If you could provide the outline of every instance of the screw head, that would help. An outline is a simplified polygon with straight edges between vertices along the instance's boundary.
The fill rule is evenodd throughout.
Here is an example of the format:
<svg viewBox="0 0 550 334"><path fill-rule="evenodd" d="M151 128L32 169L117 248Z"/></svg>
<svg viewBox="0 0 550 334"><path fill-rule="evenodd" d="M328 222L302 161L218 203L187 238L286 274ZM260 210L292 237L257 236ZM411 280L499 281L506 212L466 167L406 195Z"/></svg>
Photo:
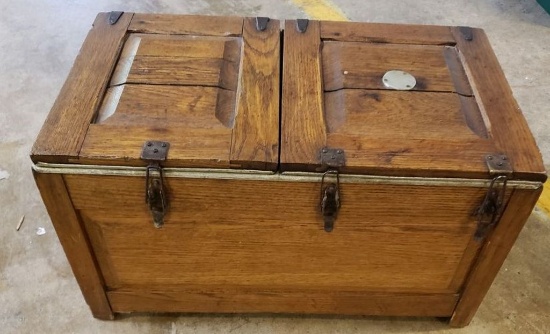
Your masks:
<svg viewBox="0 0 550 334"><path fill-rule="evenodd" d="M488 160L493 160L493 156L490 155L488 156L487 157Z"/></svg>
<svg viewBox="0 0 550 334"><path fill-rule="evenodd" d="M322 151L323 153L327 153L329 151L325 148L323 148Z"/></svg>
<svg viewBox="0 0 550 334"><path fill-rule="evenodd" d="M340 150L337 150L338 155L339 154L342 154L343 152L343 151L339 149Z"/></svg>
<svg viewBox="0 0 550 334"><path fill-rule="evenodd" d="M150 146L148 147L152 146L152 142L147 142L147 146Z"/></svg>
<svg viewBox="0 0 550 334"><path fill-rule="evenodd" d="M498 165L498 166L502 166L503 164L503 162L499 162Z"/></svg>
<svg viewBox="0 0 550 334"><path fill-rule="evenodd" d="M503 155L504 156L501 156L502 161L503 160L507 160L507 157Z"/></svg>
<svg viewBox="0 0 550 334"><path fill-rule="evenodd" d="M335 160L337 158L335 157L337 156L333 155L332 154L331 159Z"/></svg>
<svg viewBox="0 0 550 334"><path fill-rule="evenodd" d="M159 150L156 148L153 150L154 153L158 153Z"/></svg>

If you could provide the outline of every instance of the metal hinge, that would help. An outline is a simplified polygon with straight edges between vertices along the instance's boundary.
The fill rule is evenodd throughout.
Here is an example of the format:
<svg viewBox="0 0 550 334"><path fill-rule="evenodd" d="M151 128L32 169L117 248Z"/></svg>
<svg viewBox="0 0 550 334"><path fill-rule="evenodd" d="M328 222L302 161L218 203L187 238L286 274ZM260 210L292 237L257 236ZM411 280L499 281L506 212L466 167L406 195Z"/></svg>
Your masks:
<svg viewBox="0 0 550 334"><path fill-rule="evenodd" d="M472 41L473 39L473 30L471 27L463 26L459 26L458 28L463 37L466 41Z"/></svg>
<svg viewBox="0 0 550 334"><path fill-rule="evenodd" d="M482 203L476 210L475 214L477 217L478 223L474 238L477 242L483 240L498 222L503 210L506 193L507 182L513 172L507 156L501 154L499 155L488 155L484 157L490 174L495 176L492 180Z"/></svg>
<svg viewBox="0 0 550 334"><path fill-rule="evenodd" d="M256 29L259 31L265 31L270 20L270 18L268 17L257 17L255 18L256 24Z"/></svg>
<svg viewBox="0 0 550 334"><path fill-rule="evenodd" d="M340 184L338 168L345 165L345 153L343 149L328 148L326 147L320 150L320 157L321 163L326 169L321 179L320 196L320 210L323 216L324 224L324 230L329 233L333 230L335 221L340 207L340 203L341 199L340 194ZM334 178L333 182L327 182L326 180L331 177Z"/></svg>
<svg viewBox="0 0 550 334"><path fill-rule="evenodd" d="M306 32L308 27L309 21L308 19L297 19L296 22L296 27L297 31L301 33L305 33Z"/></svg>
<svg viewBox="0 0 550 334"><path fill-rule="evenodd" d="M111 25L115 25L118 21L120 18L124 13L123 11L111 11L109 14L109 24Z"/></svg>
<svg viewBox="0 0 550 334"><path fill-rule="evenodd" d="M163 169L160 163L166 160L168 151L170 145L168 142L158 141L148 141L144 143L141 154L141 159L150 162L146 169L145 190L145 201L152 215L155 228L161 228L164 223L164 217L167 211L168 205L167 195L164 185L164 180Z"/></svg>

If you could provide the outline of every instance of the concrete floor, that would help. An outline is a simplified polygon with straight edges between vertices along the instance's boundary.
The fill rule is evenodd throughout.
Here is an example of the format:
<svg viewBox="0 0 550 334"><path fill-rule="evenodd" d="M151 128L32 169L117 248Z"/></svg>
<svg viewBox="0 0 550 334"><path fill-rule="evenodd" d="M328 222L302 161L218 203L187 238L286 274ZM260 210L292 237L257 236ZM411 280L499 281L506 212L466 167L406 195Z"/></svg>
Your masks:
<svg viewBox="0 0 550 334"><path fill-rule="evenodd" d="M254 316L149 316L145 315L125 316L116 321L108 322L93 319L81 295L31 177L28 155L31 146L69 70L96 12L115 10L150 12L261 16L288 18L315 16L307 7L298 7L307 1L240 0L160 1L135 2L98 0L48 1L29 0L17 1L0 0L0 204L1 212L0 235L0 333L329 333L409 333L416 332L445 333L550 333L550 220L540 209L534 212L471 325L465 329L451 330L445 324L433 319ZM486 30L516 97L527 118L543 153L546 163L550 162L550 99L550 17L532 0L474 0L440 1L423 0L409 1L336 0L332 2L352 21L365 21L478 26ZM20 231L16 233L15 228L22 214L27 217ZM39 227L45 228L45 235L36 235Z"/></svg>

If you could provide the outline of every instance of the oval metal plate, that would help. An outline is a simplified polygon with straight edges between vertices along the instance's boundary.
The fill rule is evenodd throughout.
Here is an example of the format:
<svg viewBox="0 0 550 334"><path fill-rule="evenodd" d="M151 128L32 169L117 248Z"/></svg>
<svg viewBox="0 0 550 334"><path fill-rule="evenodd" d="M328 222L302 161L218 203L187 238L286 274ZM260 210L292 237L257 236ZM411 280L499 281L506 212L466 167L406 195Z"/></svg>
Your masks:
<svg viewBox="0 0 550 334"><path fill-rule="evenodd" d="M416 80L414 76L404 71L398 70L390 70L384 74L382 79L384 86L392 89L399 90L410 90L414 88L416 84Z"/></svg>

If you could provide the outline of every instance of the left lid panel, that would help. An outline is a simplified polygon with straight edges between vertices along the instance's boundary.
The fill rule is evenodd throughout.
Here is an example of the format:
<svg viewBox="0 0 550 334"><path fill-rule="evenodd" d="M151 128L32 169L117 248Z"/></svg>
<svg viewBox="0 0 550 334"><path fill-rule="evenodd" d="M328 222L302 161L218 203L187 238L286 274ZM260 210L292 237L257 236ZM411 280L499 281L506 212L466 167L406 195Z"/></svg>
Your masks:
<svg viewBox="0 0 550 334"><path fill-rule="evenodd" d="M271 20L264 31L257 30L255 18L134 14L126 29L115 54L108 75L103 75L102 87L98 90L101 97L87 119L86 129L76 157L70 157L67 162L84 164L141 166L146 163L140 159L142 144L150 139L171 142L165 166L201 168L233 168L275 170L278 162L280 44L279 21ZM102 47L101 42L82 62L90 61ZM86 95L85 85L74 98ZM103 63L109 63L108 55L103 55ZM69 117L81 112L75 109Z"/></svg>

